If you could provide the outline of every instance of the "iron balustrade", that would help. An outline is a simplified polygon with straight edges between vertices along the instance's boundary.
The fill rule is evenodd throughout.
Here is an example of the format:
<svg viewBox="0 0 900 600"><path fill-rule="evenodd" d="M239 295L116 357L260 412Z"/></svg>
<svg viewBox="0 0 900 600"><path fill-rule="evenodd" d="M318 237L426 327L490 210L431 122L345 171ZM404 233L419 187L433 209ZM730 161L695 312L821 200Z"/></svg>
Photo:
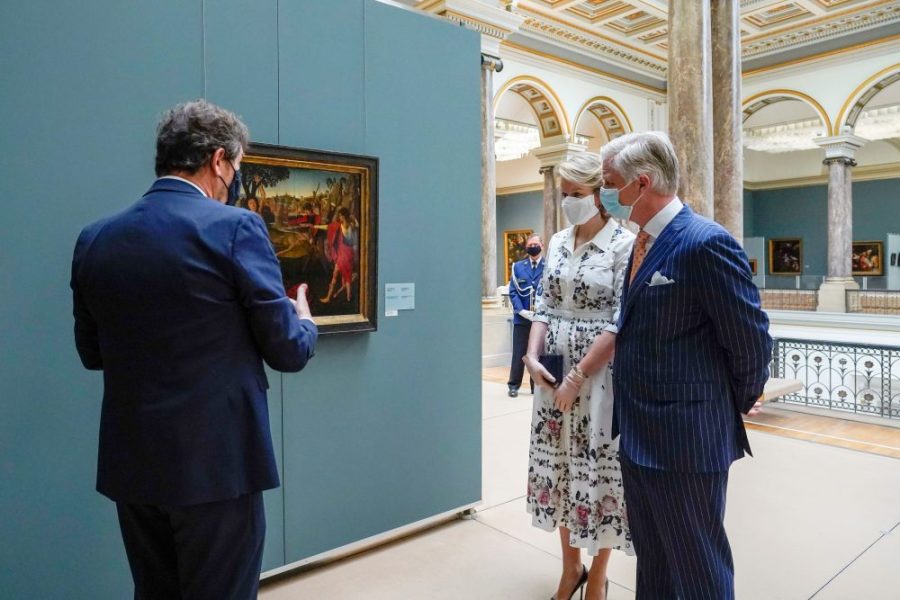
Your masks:
<svg viewBox="0 0 900 600"><path fill-rule="evenodd" d="M776 339L773 353L772 376L800 380L804 387L799 391L782 397L778 401L787 403L889 419L900 419L900 347L827 342L792 339Z"/></svg>

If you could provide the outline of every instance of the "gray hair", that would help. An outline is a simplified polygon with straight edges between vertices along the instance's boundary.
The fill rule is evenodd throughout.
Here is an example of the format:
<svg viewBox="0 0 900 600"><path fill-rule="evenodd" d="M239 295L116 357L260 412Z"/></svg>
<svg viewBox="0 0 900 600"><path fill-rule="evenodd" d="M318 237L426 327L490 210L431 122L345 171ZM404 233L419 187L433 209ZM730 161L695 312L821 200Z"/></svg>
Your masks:
<svg viewBox="0 0 900 600"><path fill-rule="evenodd" d="M612 140L600 150L603 163L610 161L613 168L628 182L643 174L650 178L651 188L658 193L666 195L676 194L679 182L679 167L676 153L668 136L664 132L652 131L639 133L630 133Z"/></svg>
<svg viewBox="0 0 900 600"><path fill-rule="evenodd" d="M536 238L537 239L542 243L542 236L538 233L531 233L526 239L526 243L531 240Z"/></svg>
<svg viewBox="0 0 900 600"><path fill-rule="evenodd" d="M226 160L234 160L246 148L249 141L249 131L245 125L234 113L201 99L180 104L169 110L164 114L157 127L157 147L155 163L156 176L160 176L176 171L184 171L194 173L207 162L215 151L220 148L224 148Z"/></svg>
<svg viewBox="0 0 900 600"><path fill-rule="evenodd" d="M558 167L558 173L561 178L576 184L589 186L591 189L595 190L602 187L603 179L601 155L591 152L584 151L574 155L569 159L562 163Z"/></svg>

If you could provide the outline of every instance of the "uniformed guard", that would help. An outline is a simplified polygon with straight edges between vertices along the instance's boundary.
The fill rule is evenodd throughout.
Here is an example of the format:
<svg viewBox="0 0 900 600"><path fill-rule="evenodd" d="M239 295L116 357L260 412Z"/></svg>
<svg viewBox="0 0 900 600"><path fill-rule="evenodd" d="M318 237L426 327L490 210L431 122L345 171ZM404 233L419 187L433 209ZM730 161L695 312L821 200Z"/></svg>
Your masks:
<svg viewBox="0 0 900 600"><path fill-rule="evenodd" d="M526 353L533 315L535 300L541 292L540 288L544 267L544 261L542 255L543 247L540 235L534 233L526 240L526 251L529 258L513 263L509 285L509 295L514 311L513 324L512 357L508 387L508 396L516 397L523 378L524 370L523 357ZM531 381L531 392L534 393L534 382Z"/></svg>

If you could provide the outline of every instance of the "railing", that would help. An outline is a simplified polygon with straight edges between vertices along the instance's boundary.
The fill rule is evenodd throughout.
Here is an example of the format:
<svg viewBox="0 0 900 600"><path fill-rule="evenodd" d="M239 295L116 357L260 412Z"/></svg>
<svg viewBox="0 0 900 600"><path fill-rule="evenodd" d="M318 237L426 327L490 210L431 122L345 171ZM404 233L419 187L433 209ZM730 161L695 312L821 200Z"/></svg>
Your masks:
<svg viewBox="0 0 900 600"><path fill-rule="evenodd" d="M814 290L788 289L767 289L759 289L762 307L766 310L780 310L813 311L817 310L818 300L818 292Z"/></svg>
<svg viewBox="0 0 900 600"><path fill-rule="evenodd" d="M801 391L779 398L780 402L889 419L900 419L900 347L878 346L790 339L776 339L773 353L772 376L800 380L804 387Z"/></svg>
<svg viewBox="0 0 900 600"><path fill-rule="evenodd" d="M900 315L900 291L896 290L867 290L847 290L847 311L853 313L861 313L891 315Z"/></svg>

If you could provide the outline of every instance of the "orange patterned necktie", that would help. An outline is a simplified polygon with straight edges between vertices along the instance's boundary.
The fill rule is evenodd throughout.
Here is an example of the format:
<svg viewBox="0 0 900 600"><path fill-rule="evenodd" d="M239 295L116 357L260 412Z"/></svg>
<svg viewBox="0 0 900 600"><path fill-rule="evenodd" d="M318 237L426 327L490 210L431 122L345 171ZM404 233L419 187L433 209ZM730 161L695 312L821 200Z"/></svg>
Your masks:
<svg viewBox="0 0 900 600"><path fill-rule="evenodd" d="M652 236L643 230L641 230L638 235L634 248L631 273L629 283L633 282L634 278L640 267L647 253L647 246L650 239Z"/></svg>

